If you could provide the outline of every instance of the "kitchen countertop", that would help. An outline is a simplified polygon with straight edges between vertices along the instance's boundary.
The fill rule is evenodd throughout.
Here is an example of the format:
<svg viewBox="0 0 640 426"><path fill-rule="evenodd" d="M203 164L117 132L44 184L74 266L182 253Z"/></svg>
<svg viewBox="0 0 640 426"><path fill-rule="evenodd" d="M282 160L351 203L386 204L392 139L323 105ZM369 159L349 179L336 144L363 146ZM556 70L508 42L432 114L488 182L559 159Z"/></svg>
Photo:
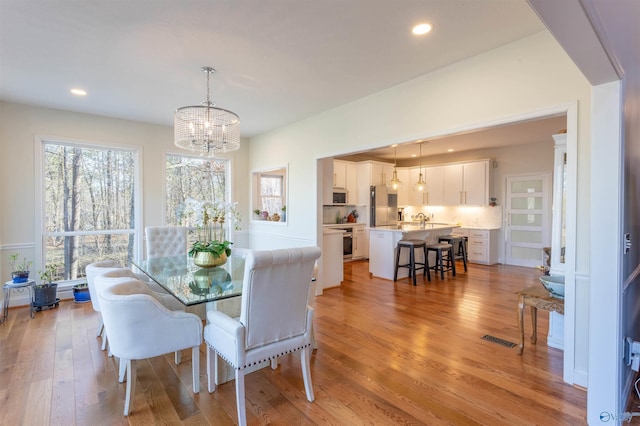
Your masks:
<svg viewBox="0 0 640 426"><path fill-rule="evenodd" d="M323 230L323 235L337 234L341 234L347 232L343 229L339 229L325 228Z"/></svg>
<svg viewBox="0 0 640 426"><path fill-rule="evenodd" d="M371 231L402 232L416 232L433 230L459 228L459 226L454 224L434 223L426 223L424 227L420 225L408 225L406 224L390 225L374 227L370 228Z"/></svg>
<svg viewBox="0 0 640 426"><path fill-rule="evenodd" d="M331 228L341 228L359 226L365 226L365 223L353 223L346 222L348 223L338 224L324 224L322 225L324 229Z"/></svg>

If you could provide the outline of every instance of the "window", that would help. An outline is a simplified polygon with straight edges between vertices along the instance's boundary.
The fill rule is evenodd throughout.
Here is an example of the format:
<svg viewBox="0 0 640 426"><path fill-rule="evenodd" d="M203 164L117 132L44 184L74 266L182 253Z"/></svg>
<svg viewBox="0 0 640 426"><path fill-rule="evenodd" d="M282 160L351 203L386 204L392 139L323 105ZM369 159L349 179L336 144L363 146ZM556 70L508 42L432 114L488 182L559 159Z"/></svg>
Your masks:
<svg viewBox="0 0 640 426"><path fill-rule="evenodd" d="M194 157L175 154L167 154L166 161L166 224L171 225L177 225L194 226L186 221L183 213L188 200L195 200L199 202L228 203L230 198L230 188L228 187L229 163L227 159L217 159ZM191 235L189 239L194 239L196 235Z"/></svg>
<svg viewBox="0 0 640 426"><path fill-rule="evenodd" d="M283 205L283 176L279 175L272 175L262 174L260 177L260 200L261 210L271 213L279 212Z"/></svg>
<svg viewBox="0 0 640 426"><path fill-rule="evenodd" d="M287 166L252 173L253 185L253 220L268 220L273 221L286 222L287 186Z"/></svg>
<svg viewBox="0 0 640 426"><path fill-rule="evenodd" d="M56 280L74 280L83 277L86 265L99 260L114 259L127 266L133 258L136 249L135 238L135 209L137 170L137 151L129 149L118 149L42 140L42 225L43 243L42 247L43 261L39 268L44 271L44 265L56 265Z"/></svg>

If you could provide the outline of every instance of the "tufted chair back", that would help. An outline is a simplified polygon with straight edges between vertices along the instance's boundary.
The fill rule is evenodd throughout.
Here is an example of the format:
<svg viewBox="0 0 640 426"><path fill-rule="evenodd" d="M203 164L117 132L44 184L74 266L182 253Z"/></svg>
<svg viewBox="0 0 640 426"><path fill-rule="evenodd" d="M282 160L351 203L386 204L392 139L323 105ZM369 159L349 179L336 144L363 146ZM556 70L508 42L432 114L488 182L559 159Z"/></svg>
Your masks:
<svg viewBox="0 0 640 426"><path fill-rule="evenodd" d="M219 311L207 311L208 324L204 331L204 339L207 344L208 388L212 393L218 383L218 357L224 359L235 371L238 425L246 425L244 393L244 376L246 368L294 351L301 350L302 371L307 399L312 403L314 396L311 381L309 360L311 345L313 310L308 304L310 287L315 261L320 257L321 251L316 246L297 248L248 252L246 257L242 291L240 317L235 319ZM214 383L212 379L212 371L216 374ZM277 364L272 362L272 369Z"/></svg>
<svg viewBox="0 0 640 426"><path fill-rule="evenodd" d="M104 288L99 293L105 327L109 336L112 353L126 363L127 381L124 412L125 417L130 413L131 397L135 392L136 372L135 361L186 349L192 349L192 370L193 392L199 393L199 348L202 342L202 322L197 315L184 312L167 310L158 300L146 284L134 278L120 277L113 277L118 283ZM104 276L99 276L98 281L104 280Z"/></svg>
<svg viewBox="0 0 640 426"><path fill-rule="evenodd" d="M245 326L245 351L304 334L308 330L307 315L308 298L315 261L320 255L320 249L316 247L302 249L285 249L269 251L256 251L248 255L245 264L245 270L240 317L239 321Z"/></svg>
<svg viewBox="0 0 640 426"><path fill-rule="evenodd" d="M146 246L146 259L161 257L183 255L187 255L187 240L188 228L181 226L149 226L145 228Z"/></svg>

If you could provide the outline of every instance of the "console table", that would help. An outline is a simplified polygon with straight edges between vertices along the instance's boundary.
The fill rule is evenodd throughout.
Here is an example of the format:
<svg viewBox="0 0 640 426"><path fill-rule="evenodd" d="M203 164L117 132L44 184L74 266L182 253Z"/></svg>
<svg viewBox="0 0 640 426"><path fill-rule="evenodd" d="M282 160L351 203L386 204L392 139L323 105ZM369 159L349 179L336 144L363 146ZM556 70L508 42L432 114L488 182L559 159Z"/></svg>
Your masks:
<svg viewBox="0 0 640 426"><path fill-rule="evenodd" d="M548 311L554 311L564 315L564 300L556 298L550 296L549 292L541 285L535 285L525 288L518 292L517 316L519 335L519 339L518 354L521 355L524 348L524 323L523 319L525 306L530 306L532 318L532 330L531 343L536 344L537 340L537 310L542 309Z"/></svg>

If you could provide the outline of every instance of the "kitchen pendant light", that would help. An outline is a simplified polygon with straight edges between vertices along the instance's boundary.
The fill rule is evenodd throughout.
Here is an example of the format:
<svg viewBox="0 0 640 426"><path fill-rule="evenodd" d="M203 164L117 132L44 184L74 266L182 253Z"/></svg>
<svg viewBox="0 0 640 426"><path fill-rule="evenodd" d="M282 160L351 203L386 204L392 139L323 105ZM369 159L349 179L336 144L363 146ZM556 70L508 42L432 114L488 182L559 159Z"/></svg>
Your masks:
<svg viewBox="0 0 640 426"><path fill-rule="evenodd" d="M211 67L202 67L202 71L207 75L207 100L196 106L187 106L179 108L175 111L174 122L174 144L181 148L196 152L205 157L213 157L217 153L224 153L240 149L240 120L238 115L225 109L215 107L215 103L211 102L209 85L210 75L216 71Z"/></svg>
<svg viewBox="0 0 640 426"><path fill-rule="evenodd" d="M389 183L390 185L393 189L397 189L400 184L402 183L399 179L397 175L396 164L397 166L397 146L394 146L394 168L392 178Z"/></svg>
<svg viewBox="0 0 640 426"><path fill-rule="evenodd" d="M421 154L422 140L420 143L420 153L419 157L420 163L420 167L419 178L415 185L416 190L421 192L424 191L426 183L423 179L422 169L421 158Z"/></svg>

